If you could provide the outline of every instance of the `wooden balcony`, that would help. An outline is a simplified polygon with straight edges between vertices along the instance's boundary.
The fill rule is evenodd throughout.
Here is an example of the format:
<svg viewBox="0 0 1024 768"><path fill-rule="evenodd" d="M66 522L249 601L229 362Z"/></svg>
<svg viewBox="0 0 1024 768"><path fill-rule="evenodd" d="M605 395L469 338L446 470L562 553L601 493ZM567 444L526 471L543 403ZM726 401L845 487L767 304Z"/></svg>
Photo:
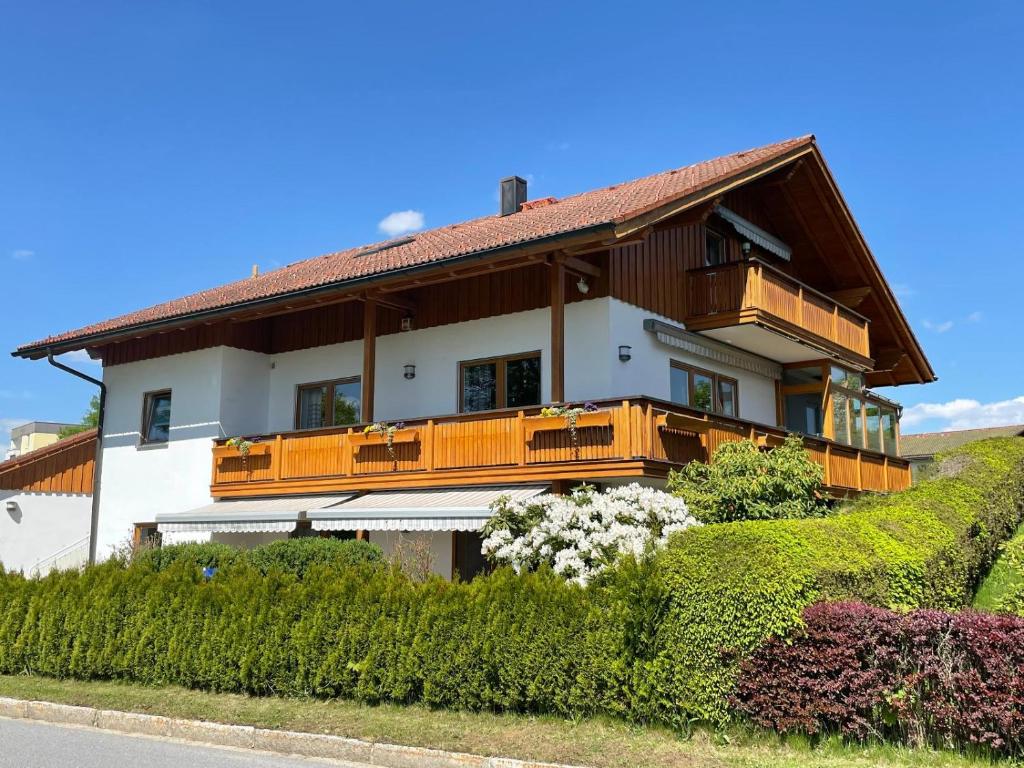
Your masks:
<svg viewBox="0 0 1024 768"><path fill-rule="evenodd" d="M762 261L753 259L745 261L688 271L688 315L685 326L690 330L706 331L753 324L778 332L844 357L859 365L871 365L868 320L825 295Z"/></svg>
<svg viewBox="0 0 1024 768"><path fill-rule="evenodd" d="M369 440L360 427L282 433L263 437L245 457L219 440L214 448L211 493L219 498L512 483L597 481L613 478L665 478L670 469L694 460L705 460L723 442L750 437L768 448L785 438L783 430L705 413L669 403L643 398L597 402L599 411L580 418L574 441L562 418L541 417L538 409L493 411L408 421L389 446L378 434ZM901 459L835 444L828 440L807 438L805 442L810 457L824 467L826 484L837 496L853 492L899 490L910 485L909 463Z"/></svg>

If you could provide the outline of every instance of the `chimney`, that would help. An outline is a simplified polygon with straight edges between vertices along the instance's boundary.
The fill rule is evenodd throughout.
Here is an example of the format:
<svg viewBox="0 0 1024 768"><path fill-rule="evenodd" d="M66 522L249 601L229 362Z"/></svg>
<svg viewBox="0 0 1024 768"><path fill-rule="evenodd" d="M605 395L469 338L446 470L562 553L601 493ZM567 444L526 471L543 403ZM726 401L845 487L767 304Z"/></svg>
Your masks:
<svg viewBox="0 0 1024 768"><path fill-rule="evenodd" d="M523 203L527 201L527 181L519 176L512 176L500 180L500 215L505 216L519 212Z"/></svg>

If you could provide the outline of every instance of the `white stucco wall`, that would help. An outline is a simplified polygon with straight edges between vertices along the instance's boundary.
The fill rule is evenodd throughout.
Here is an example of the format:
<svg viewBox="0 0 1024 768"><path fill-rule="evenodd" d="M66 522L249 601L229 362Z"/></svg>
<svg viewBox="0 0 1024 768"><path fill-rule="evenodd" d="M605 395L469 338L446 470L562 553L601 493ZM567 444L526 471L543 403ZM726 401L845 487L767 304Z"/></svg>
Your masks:
<svg viewBox="0 0 1024 768"><path fill-rule="evenodd" d="M90 525L92 496L77 494L31 493L16 491L0 491L0 562L6 570L31 573L36 564L50 558L61 551L85 541L84 556L88 555L87 541ZM7 506L11 501L16 507L8 512Z"/></svg>
<svg viewBox="0 0 1024 768"><path fill-rule="evenodd" d="M737 380L739 388L739 418L767 425L776 425L775 384L771 378L702 358L659 342L654 334L643 329L643 321L651 317L674 325L679 324L651 312L616 300L611 300L609 309L611 330L610 343L614 351L611 392L623 395L644 395L665 400L670 400L670 361L674 360L723 374ZM625 364L617 360L618 345L631 345L632 359Z"/></svg>
<svg viewBox="0 0 1024 768"><path fill-rule="evenodd" d="M296 387L300 384L362 375L362 341L271 355L222 347L105 368L108 392L98 544L100 558L131 537L135 522L152 522L158 513L180 512L210 503L211 439L294 429ZM739 382L741 418L774 425L775 391L772 379L691 356L663 344L643 328L643 321L657 315L613 299L603 297L566 306L566 399L572 402L640 394L667 400L670 395L669 360L675 359L727 374ZM470 322L389 335L377 340L375 418L388 421L451 414L458 410L458 365L460 361L540 350L542 401L550 402L550 311L541 309ZM167 445L139 446L143 396L148 391L172 389L171 440ZM618 345L631 345L633 358L626 363L618 361ZM406 381L402 370L408 363L416 364L416 378ZM450 541L440 567L450 573Z"/></svg>

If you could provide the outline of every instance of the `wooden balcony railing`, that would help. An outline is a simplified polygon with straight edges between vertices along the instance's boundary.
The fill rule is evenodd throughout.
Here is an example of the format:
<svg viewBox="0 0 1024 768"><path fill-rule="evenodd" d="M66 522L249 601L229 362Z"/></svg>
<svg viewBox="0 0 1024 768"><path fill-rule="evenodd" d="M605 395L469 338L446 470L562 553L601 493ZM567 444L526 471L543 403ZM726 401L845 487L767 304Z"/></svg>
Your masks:
<svg viewBox="0 0 1024 768"><path fill-rule="evenodd" d="M598 402L599 411L582 418L577 426L575 443L563 420L539 416L539 409L493 411L408 421L389 446L380 435L366 436L360 427L281 433L260 438L245 457L219 440L213 449L212 495L224 498L263 495L552 481L599 480L603 478L664 478L671 468L696 460L705 461L722 442L750 438L769 448L786 437L782 430L698 411L645 397ZM900 490L910 484L909 462L870 451L846 447L822 439L806 438L805 445L811 458L824 467L826 485L835 492Z"/></svg>
<svg viewBox="0 0 1024 768"><path fill-rule="evenodd" d="M845 307L818 291L762 261L750 260L689 271L688 309L687 327L693 330L705 330L752 322L763 322L800 335L865 359L870 357L868 319Z"/></svg>

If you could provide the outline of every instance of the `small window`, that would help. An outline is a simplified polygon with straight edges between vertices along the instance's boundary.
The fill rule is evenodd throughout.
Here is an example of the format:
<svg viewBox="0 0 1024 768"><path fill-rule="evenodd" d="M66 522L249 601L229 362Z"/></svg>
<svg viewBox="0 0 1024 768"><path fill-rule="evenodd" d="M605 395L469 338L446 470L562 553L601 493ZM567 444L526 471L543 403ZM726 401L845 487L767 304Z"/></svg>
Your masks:
<svg viewBox="0 0 1024 768"><path fill-rule="evenodd" d="M716 266L724 263L724 238L719 234L711 230L706 230L705 245L705 266Z"/></svg>
<svg viewBox="0 0 1024 768"><path fill-rule="evenodd" d="M166 444L169 440L172 395L170 390L155 392L144 394L143 419L141 434L141 440L143 444Z"/></svg>
<svg viewBox="0 0 1024 768"><path fill-rule="evenodd" d="M539 405L541 401L541 369L539 352L522 355L462 362L460 366L460 412L473 412L505 408L515 408Z"/></svg>
<svg viewBox="0 0 1024 768"><path fill-rule="evenodd" d="M738 417L739 413L738 392L738 384L735 379L672 361L670 365L670 398L672 402L709 412L719 413L727 416Z"/></svg>
<svg viewBox="0 0 1024 768"><path fill-rule="evenodd" d="M301 385L298 389L296 412L296 429L314 429L335 426L344 426L359 423L361 419L361 380L357 377L345 379Z"/></svg>
<svg viewBox="0 0 1024 768"><path fill-rule="evenodd" d="M161 542L161 536L156 523L136 523L134 526L133 543L136 548L159 547Z"/></svg>

